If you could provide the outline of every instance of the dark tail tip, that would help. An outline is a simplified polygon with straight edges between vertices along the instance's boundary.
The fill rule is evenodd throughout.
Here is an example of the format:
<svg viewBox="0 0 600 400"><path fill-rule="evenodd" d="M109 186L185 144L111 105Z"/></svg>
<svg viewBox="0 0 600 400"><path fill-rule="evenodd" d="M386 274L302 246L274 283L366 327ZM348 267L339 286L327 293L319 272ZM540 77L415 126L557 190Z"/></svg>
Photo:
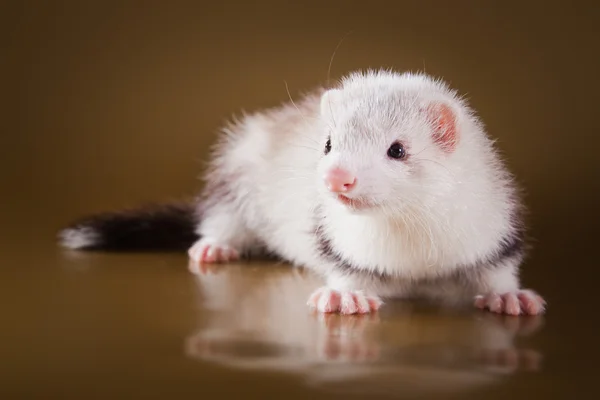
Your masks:
<svg viewBox="0 0 600 400"><path fill-rule="evenodd" d="M181 250L186 249L198 239L195 229L198 221L193 204L182 203L181 204L152 205L130 210L94 215L77 221L59 232L60 243L66 248L82 250L134 251L148 251Z"/></svg>

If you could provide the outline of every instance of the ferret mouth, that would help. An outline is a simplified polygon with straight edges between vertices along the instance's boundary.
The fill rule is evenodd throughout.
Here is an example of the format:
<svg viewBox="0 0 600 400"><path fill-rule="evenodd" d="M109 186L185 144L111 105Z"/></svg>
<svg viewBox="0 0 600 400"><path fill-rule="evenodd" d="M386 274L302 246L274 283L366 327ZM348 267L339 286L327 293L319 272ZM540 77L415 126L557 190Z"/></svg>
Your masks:
<svg viewBox="0 0 600 400"><path fill-rule="evenodd" d="M349 208L355 210L361 210L373 207L373 204L363 199L353 199L346 196L342 194L338 194L336 199Z"/></svg>

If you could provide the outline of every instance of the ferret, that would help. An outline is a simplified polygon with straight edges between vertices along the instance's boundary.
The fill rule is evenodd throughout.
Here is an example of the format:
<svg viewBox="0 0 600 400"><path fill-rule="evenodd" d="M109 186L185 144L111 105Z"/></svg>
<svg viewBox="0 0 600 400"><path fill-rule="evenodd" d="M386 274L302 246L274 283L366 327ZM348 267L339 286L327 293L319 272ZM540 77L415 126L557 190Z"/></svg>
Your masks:
<svg viewBox="0 0 600 400"><path fill-rule="evenodd" d="M518 272L527 252L523 204L518 187L480 121L465 99L443 81L423 73L370 70L348 73L333 87L324 87L265 111L244 115L223 127L204 175L204 188L195 202L95 215L76 222L59 233L62 244L71 249L104 250L154 250L187 248L190 259L197 263L221 263L261 255L272 255L292 265L305 267L321 275L326 283L308 298L308 305L322 313L363 314L377 311L386 299L424 299L472 302L475 307L495 313L514 315L536 315L545 312L546 301L533 290L521 288Z"/></svg>

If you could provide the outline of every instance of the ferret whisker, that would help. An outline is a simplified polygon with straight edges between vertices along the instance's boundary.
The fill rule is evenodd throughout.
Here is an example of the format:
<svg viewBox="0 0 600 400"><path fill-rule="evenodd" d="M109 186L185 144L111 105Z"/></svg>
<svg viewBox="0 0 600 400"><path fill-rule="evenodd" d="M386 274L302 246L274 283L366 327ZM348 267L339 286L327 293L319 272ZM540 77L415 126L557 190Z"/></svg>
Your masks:
<svg viewBox="0 0 600 400"><path fill-rule="evenodd" d="M332 99L328 98L328 104L331 118L333 123L333 127L334 129L337 128L337 124L336 123L335 118L331 104L331 100Z"/></svg>
<svg viewBox="0 0 600 400"><path fill-rule="evenodd" d="M290 101L293 106L295 107L299 114L305 122L307 121L304 115L294 101L289 90L289 87L287 81L284 80L285 87Z"/></svg>
<svg viewBox="0 0 600 400"><path fill-rule="evenodd" d="M454 180L455 178L454 173L444 165L441 163L434 160L423 158L419 158L418 161L426 161L434 163L445 169L452 177Z"/></svg>
<svg viewBox="0 0 600 400"><path fill-rule="evenodd" d="M412 153L412 157L416 157L422 153L424 151L430 148L432 146L426 146L418 152L413 154Z"/></svg>
<svg viewBox="0 0 600 400"><path fill-rule="evenodd" d="M339 41L334 50L330 58L330 61L328 66L327 77L326 83L328 88L330 87L330 81L331 71L334 59L337 52L343 42L353 31L351 30L346 33Z"/></svg>
<svg viewBox="0 0 600 400"><path fill-rule="evenodd" d="M326 122L323 119L318 116L317 117L313 116L307 117L304 114L297 105L293 99L289 90L288 82L284 80L284 82L286 89L287 94L289 99L291 103L295 108L298 112L302 119L303 119L304 123L308 123L308 118L322 122ZM329 125L328 122L327 125Z"/></svg>
<svg viewBox="0 0 600 400"><path fill-rule="evenodd" d="M293 177L294 176L313 176L314 174L307 172L302 171L298 171L298 169L293 166L283 166L277 169L277 171L282 172L291 172Z"/></svg>
<svg viewBox="0 0 600 400"><path fill-rule="evenodd" d="M299 148L303 148L317 152L320 152L320 149L313 147L301 145L289 143L286 145L293 147Z"/></svg>
<svg viewBox="0 0 600 400"><path fill-rule="evenodd" d="M309 141L319 146L321 146L321 142L318 140L306 134L300 133L298 135L298 139L308 140Z"/></svg>
<svg viewBox="0 0 600 400"><path fill-rule="evenodd" d="M292 174L292 176L312 176L311 174L304 172L300 172L296 169L293 168L295 167L280 167L282 168L278 168L278 172L291 172Z"/></svg>
<svg viewBox="0 0 600 400"><path fill-rule="evenodd" d="M296 182L303 181L309 183L311 183L311 181L309 177L303 177L297 176L299 177L290 177L279 180L283 183L292 182Z"/></svg>
<svg viewBox="0 0 600 400"><path fill-rule="evenodd" d="M342 38L338 43L331 56L328 68L327 79L327 86L329 90L330 88L330 76L331 70L335 55L336 55L337 51L343 42L344 40L352 31L348 31ZM337 124L335 118L332 108L331 104L331 100L329 97L328 101L329 109L331 117L333 124L333 128L337 128Z"/></svg>

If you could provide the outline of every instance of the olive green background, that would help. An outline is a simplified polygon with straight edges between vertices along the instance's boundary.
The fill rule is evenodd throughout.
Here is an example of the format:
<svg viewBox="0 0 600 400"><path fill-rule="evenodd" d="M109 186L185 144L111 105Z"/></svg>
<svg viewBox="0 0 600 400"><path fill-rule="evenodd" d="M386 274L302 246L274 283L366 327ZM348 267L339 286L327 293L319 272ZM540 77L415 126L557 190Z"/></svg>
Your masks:
<svg viewBox="0 0 600 400"><path fill-rule="evenodd" d="M390 67L400 70L422 70L445 79L467 97L484 121L525 190L534 248L522 274L526 284L548 297L549 311L536 343L546 365L541 373L519 375L485 395L520 397L535 394L551 397L593 387L590 379L597 354L597 328L599 180L599 6L592 2L476 1L353 1L285 2L280 0L251 2L105 1L23 1L1 2L0 23L2 110L0 146L0 309L3 322L0 345L0 392L15 397L78 396L212 397L209 393L232 395L331 396L309 388L293 377L235 371L184 359L179 340L194 330L203 310L195 302L196 291L185 265L185 255L67 255L55 246L54 235L58 227L83 214L194 195L199 188L198 177L219 126L234 113L275 105L287 99L286 81L293 97L326 81L330 58L341 39L350 32L337 51L331 69L332 80L354 69Z"/></svg>

